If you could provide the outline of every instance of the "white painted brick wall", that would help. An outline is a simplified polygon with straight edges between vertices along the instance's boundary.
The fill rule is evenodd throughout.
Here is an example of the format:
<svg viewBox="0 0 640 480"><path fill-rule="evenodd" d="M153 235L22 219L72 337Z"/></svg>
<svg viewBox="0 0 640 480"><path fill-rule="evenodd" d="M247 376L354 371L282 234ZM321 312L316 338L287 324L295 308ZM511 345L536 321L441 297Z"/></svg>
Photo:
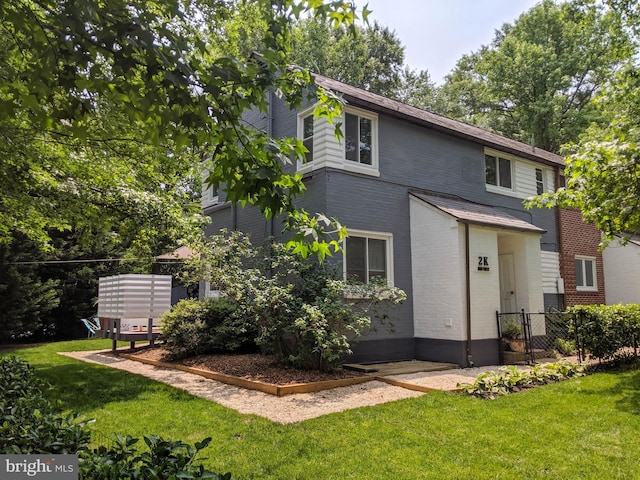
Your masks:
<svg viewBox="0 0 640 480"><path fill-rule="evenodd" d="M499 269L498 254L497 230L474 226L470 226L470 246L471 266L470 285L471 311L471 327L472 339L497 338L497 332L496 311L500 309ZM488 256L490 271L477 271L477 260L478 256Z"/></svg>
<svg viewBox="0 0 640 480"><path fill-rule="evenodd" d="M425 203L412 197L410 203L414 324L414 335L419 338L433 338L455 340L465 340L465 311L464 246L461 226L452 218L436 211Z"/></svg>

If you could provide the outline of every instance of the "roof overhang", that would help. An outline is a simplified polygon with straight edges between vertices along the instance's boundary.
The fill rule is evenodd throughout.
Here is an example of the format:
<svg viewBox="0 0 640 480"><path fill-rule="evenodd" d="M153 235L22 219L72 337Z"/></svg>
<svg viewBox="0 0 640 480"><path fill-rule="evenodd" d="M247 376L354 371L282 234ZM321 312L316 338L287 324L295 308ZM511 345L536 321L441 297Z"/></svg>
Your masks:
<svg viewBox="0 0 640 480"><path fill-rule="evenodd" d="M519 218L501 211L494 207L471 202L455 197L444 195L430 194L410 192L411 196L427 204L441 212L455 219L460 223L531 233L543 234L547 231Z"/></svg>

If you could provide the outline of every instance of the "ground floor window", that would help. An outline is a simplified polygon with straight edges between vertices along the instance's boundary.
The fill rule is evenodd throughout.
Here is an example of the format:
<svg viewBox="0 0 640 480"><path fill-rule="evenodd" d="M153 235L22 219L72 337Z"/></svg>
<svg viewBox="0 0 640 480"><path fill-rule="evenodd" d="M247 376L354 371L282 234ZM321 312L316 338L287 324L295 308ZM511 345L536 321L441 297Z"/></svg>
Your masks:
<svg viewBox="0 0 640 480"><path fill-rule="evenodd" d="M575 258L576 284L577 290L582 291L597 291L596 274L596 262L594 257L576 256Z"/></svg>
<svg viewBox="0 0 640 480"><path fill-rule="evenodd" d="M367 284L377 278L386 280L388 285L392 285L391 258L391 246L392 238L390 234L385 234L366 232L350 232L348 237L345 241L345 247L344 251L345 259L345 276L346 280L356 280Z"/></svg>

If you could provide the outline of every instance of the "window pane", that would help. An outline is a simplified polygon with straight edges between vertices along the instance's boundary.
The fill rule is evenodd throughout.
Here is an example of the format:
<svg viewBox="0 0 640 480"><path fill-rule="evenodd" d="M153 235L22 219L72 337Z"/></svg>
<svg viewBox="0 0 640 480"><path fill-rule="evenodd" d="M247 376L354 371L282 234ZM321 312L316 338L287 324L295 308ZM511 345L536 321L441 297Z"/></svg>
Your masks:
<svg viewBox="0 0 640 480"><path fill-rule="evenodd" d="M594 262L589 260L585 260L584 262L585 272L585 276L586 286L592 287L595 285L594 280L594 274L593 270Z"/></svg>
<svg viewBox="0 0 640 480"><path fill-rule="evenodd" d="M345 155L347 160L349 160L358 162L358 150L359 152L358 143L359 136L358 129L358 117L347 112L345 115L345 135L344 139L345 143Z"/></svg>
<svg viewBox="0 0 640 480"><path fill-rule="evenodd" d="M314 132L314 119L313 115L310 115L304 118L303 129L303 138L305 139L313 136Z"/></svg>
<svg viewBox="0 0 640 480"><path fill-rule="evenodd" d="M348 237L346 241L346 252L347 274L347 280L355 278L364 283L366 282L366 239L361 237Z"/></svg>
<svg viewBox="0 0 640 480"><path fill-rule="evenodd" d="M485 167L486 183L492 185L497 185L496 158L489 155L485 155Z"/></svg>
<svg viewBox="0 0 640 480"><path fill-rule="evenodd" d="M371 120L361 117L359 122L360 126L360 162L364 164L371 165L372 162L371 149L372 142L371 141L372 130L371 125Z"/></svg>
<svg viewBox="0 0 640 480"><path fill-rule="evenodd" d="M508 159L499 158L499 171L500 187L511 188L512 185L511 180L511 163Z"/></svg>
<svg viewBox="0 0 640 480"><path fill-rule="evenodd" d="M544 187L543 174L541 169L536 169L536 190L538 195L544 193Z"/></svg>
<svg viewBox="0 0 640 480"><path fill-rule="evenodd" d="M369 281L376 277L387 279L386 270L386 241L378 239L368 239L368 246L369 270Z"/></svg>
<svg viewBox="0 0 640 480"><path fill-rule="evenodd" d="M305 154L306 162L312 162L313 160L313 138L310 138L303 141L304 146L307 148L308 152Z"/></svg>
<svg viewBox="0 0 640 480"><path fill-rule="evenodd" d="M578 259L575 260L576 280L576 285L579 287L585 286L584 283L583 268L583 264L582 260Z"/></svg>

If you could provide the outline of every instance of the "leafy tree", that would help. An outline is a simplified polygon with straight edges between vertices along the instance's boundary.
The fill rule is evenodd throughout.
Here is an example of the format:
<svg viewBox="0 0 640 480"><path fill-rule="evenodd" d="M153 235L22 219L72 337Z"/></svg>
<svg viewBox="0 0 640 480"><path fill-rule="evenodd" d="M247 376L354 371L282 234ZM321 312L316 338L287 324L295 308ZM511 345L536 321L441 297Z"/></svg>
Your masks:
<svg viewBox="0 0 640 480"><path fill-rule="evenodd" d="M605 235L604 245L615 236L626 238L631 234L640 233L640 147L640 70L636 58L628 61L609 81L595 99L595 105L604 121L590 126L577 142L566 147L567 154L565 171L566 187L551 195L539 196L528 204L535 205L574 207L581 209L585 221L598 227ZM632 35L637 49L640 38L640 9L637 3L624 0L610 0L605 3L609 6L611 15L617 16L625 31Z"/></svg>
<svg viewBox="0 0 640 480"><path fill-rule="evenodd" d="M597 103L607 123L591 126L581 138L579 143L568 146L567 165L565 169L566 187L551 195L545 195L537 198L531 204L552 206L557 203L562 206L580 208L585 221L595 225L609 238L618 235L624 236L640 232L640 70L634 65L630 65L618 73L615 78L599 97Z"/></svg>
<svg viewBox="0 0 640 480"><path fill-rule="evenodd" d="M328 22L316 19L305 19L296 24L293 34L295 47L292 58L295 63L322 75L383 95L394 98L401 84L404 58L404 48L395 33L388 28L377 23L358 28L355 35L351 35L345 28L334 29Z"/></svg>
<svg viewBox="0 0 640 480"><path fill-rule="evenodd" d="M45 328L50 324L47 320L48 316L59 304L60 299L58 293L59 280L41 278L38 265L30 262L46 258L46 254L37 248L36 244L18 233L11 241L0 244L0 341L17 340L39 336L52 333Z"/></svg>
<svg viewBox="0 0 640 480"><path fill-rule="evenodd" d="M351 5L338 1L325 3L308 0L259 1L266 25L259 58L243 59L217 54L206 41L235 7L235 3L213 0L107 1L85 0L80 2L20 0L0 3L0 132L0 179L6 187L0 194L0 241L8 242L15 230L44 244L50 242L49 231L85 227L115 232L126 242L150 253L162 241L175 241L199 230L202 225L192 191L188 187L193 167L204 157L212 163L209 183L226 185L228 200L254 203L267 215L298 211L293 200L305 190L300 177L283 172L289 158L303 155L303 145L295 139L273 139L240 123L242 113L251 108L267 109L265 91L279 91L293 107L301 102L306 91L316 95L307 72L290 68L290 23L306 13L332 19L333 23L352 25L356 15ZM319 109L319 114L330 115L337 106L329 95L319 94L332 108ZM302 212L290 224L297 225L310 219Z"/></svg>
<svg viewBox="0 0 640 480"><path fill-rule="evenodd" d="M395 94L395 98L404 103L429 111L439 111L441 108L439 102L439 90L429 73L425 70L418 71L410 68L409 66L405 66L402 72L400 86Z"/></svg>
<svg viewBox="0 0 640 480"><path fill-rule="evenodd" d="M492 44L461 58L453 72L448 76L442 90L444 113L527 143L532 142L538 147L557 152L562 144L573 141L593 122L602 120L592 100L620 63L633 54L629 38L620 27L619 17L599 3L588 0L577 0L561 3L544 0L520 17L514 24L506 24L496 33Z"/></svg>

